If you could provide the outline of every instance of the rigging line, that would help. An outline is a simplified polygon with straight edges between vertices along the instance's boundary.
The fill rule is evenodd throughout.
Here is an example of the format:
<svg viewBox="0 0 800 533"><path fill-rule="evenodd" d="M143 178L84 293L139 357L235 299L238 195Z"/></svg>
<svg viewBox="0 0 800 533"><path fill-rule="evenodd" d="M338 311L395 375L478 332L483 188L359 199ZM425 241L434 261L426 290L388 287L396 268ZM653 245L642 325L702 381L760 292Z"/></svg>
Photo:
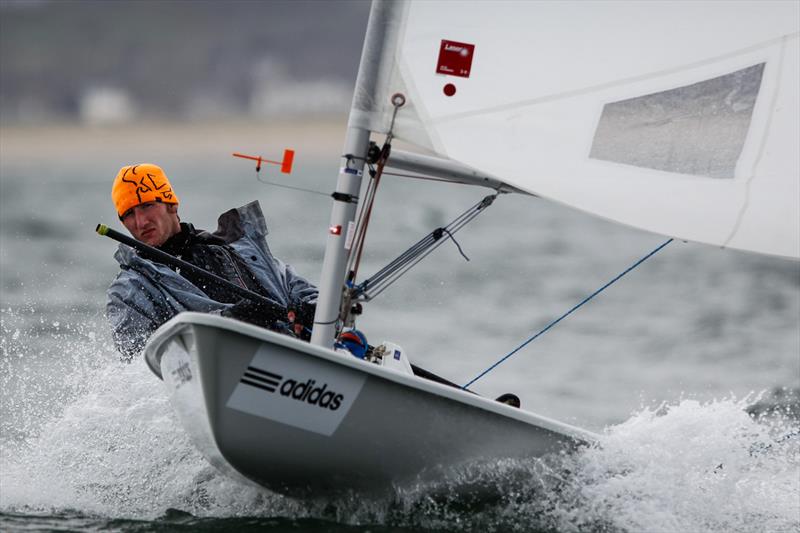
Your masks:
<svg viewBox="0 0 800 533"><path fill-rule="evenodd" d="M412 268L440 245L444 242L434 240L421 247L413 254L408 255L404 260L392 266L390 270L377 274L364 282L357 287L359 293L363 293L368 299L372 299L382 292L386 288ZM372 294L365 294L369 290Z"/></svg>
<svg viewBox="0 0 800 533"><path fill-rule="evenodd" d="M281 184L265 180L262 180L257 174L256 178L260 183L278 187L290 189L319 195L329 197L330 194L315 190L309 189L293 186Z"/></svg>
<svg viewBox="0 0 800 533"><path fill-rule="evenodd" d="M383 165L379 161L377 169L374 174L370 172L372 178L368 189L367 196L363 205L364 209L362 212L357 225L356 237L354 242L352 254L354 257L350 271L354 280L357 275L363 251L364 244L378 186L379 186Z"/></svg>
<svg viewBox="0 0 800 533"><path fill-rule="evenodd" d="M607 288L672 242L674 238L670 238L629 267L624 271L608 282L558 318L553 321L540 331L525 341L509 353L496 362L466 384L462 386L462 389L466 389L471 385L487 374L537 338L542 335L572 313L592 299Z"/></svg>
<svg viewBox="0 0 800 533"><path fill-rule="evenodd" d="M353 233L353 241L347 263L347 273L352 272L353 270L357 254L356 252L361 244L362 238L361 229L364 219L364 215L367 207L371 202L374 195L373 184L374 186L374 170L370 164L369 169L370 179L364 192L363 196L363 200L359 202L358 212L354 222Z"/></svg>
<svg viewBox="0 0 800 533"><path fill-rule="evenodd" d="M368 164L371 179L367 189L367 196L362 202L362 207L357 222L354 227L354 241L347 261L348 275L347 289L344 296L340 301L340 310L339 315L342 319L342 323L347 323L350 317L351 309L350 305L352 294L350 283L356 279L362 256L364 244L377 190L379 185L383 170L391 152L391 144L393 137L393 127L399 108L405 104L405 97L397 92L391 99L394 107L390 126L377 160L377 170L373 169L371 164L365 157L364 161ZM370 149L368 149L366 157L370 157Z"/></svg>
<svg viewBox="0 0 800 533"><path fill-rule="evenodd" d="M456 246L459 252L466 261L470 261L470 260L463 251L460 245L456 240L449 230L448 231L446 228L442 230L446 233Z"/></svg>
<svg viewBox="0 0 800 533"><path fill-rule="evenodd" d="M441 237L436 235L438 231L445 232L452 238L451 229L453 234L475 217L484 207L485 200L482 200L476 204L450 222L446 227L436 229L425 236L396 258L366 281L368 283L375 283L386 277L390 276L392 273L411 261L429 247L436 243Z"/></svg>
<svg viewBox="0 0 800 533"><path fill-rule="evenodd" d="M365 240L368 227L373 209L375 196L383 173L384 168L391 152L391 145L392 133L391 129L382 148L374 175L370 166L373 188L371 196L366 203L366 208L363 219L359 220L360 234L356 235L357 248L354 246L355 258L351 271L353 280L355 280L359 269ZM397 105L394 112L397 113Z"/></svg>
<svg viewBox="0 0 800 533"><path fill-rule="evenodd" d="M401 266L405 264L410 260L432 244L435 240L431 232L422 239L413 245L399 256L384 267L365 282L374 283L387 276Z"/></svg>
<svg viewBox="0 0 800 533"><path fill-rule="evenodd" d="M484 198L455 219L445 227L434 230L412 246L380 271L357 286L355 292L356 296L363 297L363 301L370 301L375 298L412 268L445 242L448 239L442 239L442 234L447 233L450 239L454 242L465 259L469 261L452 235L472 220L496 200L497 194Z"/></svg>
<svg viewBox="0 0 800 533"><path fill-rule="evenodd" d="M373 277L380 281L385 278L391 278L390 283L402 276L407 270L414 266L444 243L448 239L442 239L442 234L445 233L455 242L453 235L478 215L481 211L473 208L466 218L463 214L444 228L438 228L431 233L418 243L420 245L412 247L413 253L402 254L402 261L394 261L390 269L385 269ZM457 242L456 245L463 256L469 261L466 257ZM394 275L393 274L398 271L402 271ZM407 264L408 268L404 268Z"/></svg>
<svg viewBox="0 0 800 533"><path fill-rule="evenodd" d="M483 200L460 215L446 226L432 231L417 242L366 281L372 283L378 282L406 264L440 239L442 235L437 236L437 232L442 232L447 233L449 237L455 241L452 234L456 232L467 223L480 213L484 202ZM462 255L468 260L458 244L456 244Z"/></svg>
<svg viewBox="0 0 800 533"><path fill-rule="evenodd" d="M410 262L403 265L389 276L384 279L380 280L373 286L367 287L362 293L366 301L371 301L387 289L390 285L396 281L425 258L442 244L446 241L441 238L420 255L414 258ZM369 294L365 291L370 290Z"/></svg>

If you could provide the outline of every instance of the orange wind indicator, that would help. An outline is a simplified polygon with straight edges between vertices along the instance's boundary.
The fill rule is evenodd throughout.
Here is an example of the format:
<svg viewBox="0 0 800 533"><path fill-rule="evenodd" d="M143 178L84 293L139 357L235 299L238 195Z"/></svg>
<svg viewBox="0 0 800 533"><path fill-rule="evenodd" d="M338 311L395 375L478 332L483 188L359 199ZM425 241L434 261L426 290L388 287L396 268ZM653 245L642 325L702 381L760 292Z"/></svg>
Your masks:
<svg viewBox="0 0 800 533"><path fill-rule="evenodd" d="M262 162L280 165L280 171L286 174L290 174L292 170L293 162L295 151L291 149L285 149L284 152L282 161L275 161L266 159L260 156L254 156L238 153L233 153L232 156L256 161L256 172L260 171Z"/></svg>

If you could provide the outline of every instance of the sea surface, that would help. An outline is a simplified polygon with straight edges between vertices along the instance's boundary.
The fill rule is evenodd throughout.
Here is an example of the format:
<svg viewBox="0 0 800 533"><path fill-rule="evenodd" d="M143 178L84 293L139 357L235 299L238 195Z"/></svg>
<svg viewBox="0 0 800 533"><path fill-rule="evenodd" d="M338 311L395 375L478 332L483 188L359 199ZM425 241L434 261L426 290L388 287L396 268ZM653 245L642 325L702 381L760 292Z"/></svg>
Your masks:
<svg viewBox="0 0 800 533"><path fill-rule="evenodd" d="M800 520L800 263L675 241L472 386L481 395L518 394L525 409L601 433L599 446L537 460L488 462L451 470L435 481L410 482L383 494L357 494L343 488L340 496L323 500L294 500L222 476L202 458L174 417L164 387L140 359L124 365L114 350L103 314L106 288L115 275L114 242L93 233L97 223L119 226L110 201L110 184L120 166L138 161L162 164L179 196L181 219L212 230L220 212L258 198L268 218L272 251L314 282L319 279L344 122L333 127L310 123L283 129L279 126L150 125L136 129L2 129L0 140L0 531L118 531L543 532L797 532ZM468 261L450 241L367 306L358 324L373 344L389 339L405 347L413 362L460 384L467 382L667 239L610 223L537 198L504 195L455 236ZM379 189L361 275L374 272L434 228L446 224L491 191L385 176ZM266 165L258 178L251 163L230 156L235 150L278 159L285 146L297 149L295 173L285 177ZM258 179L310 190L300 191L263 183Z"/></svg>

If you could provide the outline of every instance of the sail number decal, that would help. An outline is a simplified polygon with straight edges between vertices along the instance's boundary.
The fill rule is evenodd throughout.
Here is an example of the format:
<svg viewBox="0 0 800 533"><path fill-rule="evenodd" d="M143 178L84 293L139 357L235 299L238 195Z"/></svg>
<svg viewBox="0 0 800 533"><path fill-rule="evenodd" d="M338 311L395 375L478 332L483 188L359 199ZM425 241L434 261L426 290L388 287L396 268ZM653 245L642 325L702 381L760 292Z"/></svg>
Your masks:
<svg viewBox="0 0 800 533"><path fill-rule="evenodd" d="M290 352L278 346L263 345L257 352L241 377L227 403L227 407L256 416L328 436L334 432L346 415L358 396L365 380L365 375L343 367L338 367L312 357Z"/></svg>
<svg viewBox="0 0 800 533"><path fill-rule="evenodd" d="M436 70L436 73L467 78L470 76L471 67L474 54L475 45L453 41L446 40L442 40L440 48Z"/></svg>

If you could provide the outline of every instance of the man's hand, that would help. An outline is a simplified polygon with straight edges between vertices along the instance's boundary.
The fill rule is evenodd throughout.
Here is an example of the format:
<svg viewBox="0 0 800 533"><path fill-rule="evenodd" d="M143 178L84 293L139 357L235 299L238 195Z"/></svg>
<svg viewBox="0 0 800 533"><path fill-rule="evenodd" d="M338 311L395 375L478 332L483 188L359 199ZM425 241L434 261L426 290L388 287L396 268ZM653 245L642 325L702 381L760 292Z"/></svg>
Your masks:
<svg viewBox="0 0 800 533"><path fill-rule="evenodd" d="M313 327L313 323L316 306L316 304L301 303L290 308L288 312L288 321L292 329L295 336L304 340L310 340L311 331Z"/></svg>

